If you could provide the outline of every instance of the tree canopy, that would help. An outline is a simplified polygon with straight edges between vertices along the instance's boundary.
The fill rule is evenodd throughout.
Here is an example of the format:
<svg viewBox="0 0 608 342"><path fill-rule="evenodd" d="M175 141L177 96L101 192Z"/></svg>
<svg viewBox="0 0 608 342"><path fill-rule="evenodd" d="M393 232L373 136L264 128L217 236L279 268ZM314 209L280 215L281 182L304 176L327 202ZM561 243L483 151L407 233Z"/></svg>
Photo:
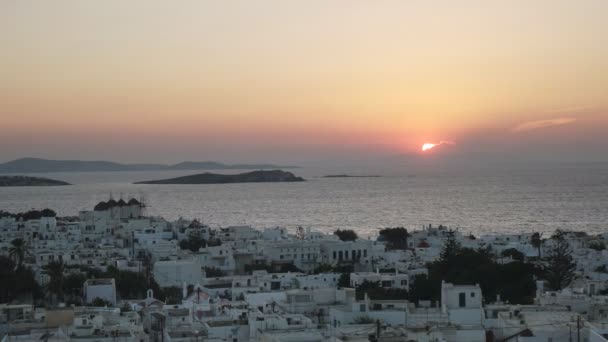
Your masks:
<svg viewBox="0 0 608 342"><path fill-rule="evenodd" d="M26 221L30 220L39 219L42 217L56 217L56 212L50 209L46 208L42 210L32 210L25 212L13 213L2 211L0 211L0 217L12 217L18 220Z"/></svg>
<svg viewBox="0 0 608 342"><path fill-rule="evenodd" d="M335 235L342 241L353 241L358 239L358 236L356 232L352 230L343 230L337 229L339 230L334 231L334 235Z"/></svg>
<svg viewBox="0 0 608 342"><path fill-rule="evenodd" d="M373 282L367 280L356 287L356 295L357 299L362 300L366 293L370 299L375 300L406 300L409 298L407 290L399 288L389 287L385 288L381 286L379 281Z"/></svg>
<svg viewBox="0 0 608 342"><path fill-rule="evenodd" d="M407 243L409 235L408 231L403 227L397 227L393 228L387 228L379 230L379 240L385 242L388 249L398 250L402 250L407 249L408 245Z"/></svg>
<svg viewBox="0 0 608 342"><path fill-rule="evenodd" d="M427 300L440 300L441 280L458 285L468 285L479 284L481 288L486 301L493 302L499 293L502 299L514 304L529 304L533 302L536 287L533 275L540 273L534 265L518 261L505 264L498 263L490 248L476 250L468 248L462 248L449 234L443 246L440 260L428 264L428 275L418 275L410 285L409 297L410 301Z"/></svg>
<svg viewBox="0 0 608 342"><path fill-rule="evenodd" d="M16 262L5 256L0 256L0 303L8 303L17 298L23 296L32 296L34 300L38 299L42 297L42 290L36 281L32 270L24 267L16 267Z"/></svg>

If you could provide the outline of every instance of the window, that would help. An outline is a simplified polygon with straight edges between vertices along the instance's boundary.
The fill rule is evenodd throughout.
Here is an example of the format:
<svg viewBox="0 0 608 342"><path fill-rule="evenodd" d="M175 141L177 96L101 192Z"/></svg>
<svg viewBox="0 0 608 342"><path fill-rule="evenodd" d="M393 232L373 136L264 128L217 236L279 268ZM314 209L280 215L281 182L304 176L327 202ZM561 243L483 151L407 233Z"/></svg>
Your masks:
<svg viewBox="0 0 608 342"><path fill-rule="evenodd" d="M344 254L345 252L345 259L348 259L349 257L349 251L345 251Z"/></svg>
<svg viewBox="0 0 608 342"><path fill-rule="evenodd" d="M465 307L466 305L466 295L463 291L463 293L459 293L459 307Z"/></svg>
<svg viewBox="0 0 608 342"><path fill-rule="evenodd" d="M471 298L474 298L475 296L475 292L471 292L470 295Z"/></svg>
<svg viewBox="0 0 608 342"><path fill-rule="evenodd" d="M340 251L339 250L338 255L339 260L342 260L343 258L343 253L344 252Z"/></svg>
<svg viewBox="0 0 608 342"><path fill-rule="evenodd" d="M364 250L363 252L363 256L366 257L367 257L367 250Z"/></svg>
<svg viewBox="0 0 608 342"><path fill-rule="evenodd" d="M336 257L336 253L337 255L336 251L333 251L333 258L335 261Z"/></svg>
<svg viewBox="0 0 608 342"><path fill-rule="evenodd" d="M364 304L360 304L360 312L366 312L366 305Z"/></svg>
<svg viewBox="0 0 608 342"><path fill-rule="evenodd" d="M403 286L407 286L407 280L401 280L400 284Z"/></svg>

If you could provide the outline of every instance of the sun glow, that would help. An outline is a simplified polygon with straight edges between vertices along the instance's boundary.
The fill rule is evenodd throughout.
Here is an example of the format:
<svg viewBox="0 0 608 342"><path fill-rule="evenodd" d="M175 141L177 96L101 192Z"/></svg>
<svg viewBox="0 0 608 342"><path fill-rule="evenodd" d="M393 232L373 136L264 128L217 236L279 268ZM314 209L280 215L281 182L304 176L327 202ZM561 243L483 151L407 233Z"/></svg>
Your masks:
<svg viewBox="0 0 608 342"><path fill-rule="evenodd" d="M438 143L424 143L421 148L421 151L425 152L426 151L430 150L438 146L446 144L449 145L451 145L456 144L452 141L441 141Z"/></svg>
<svg viewBox="0 0 608 342"><path fill-rule="evenodd" d="M437 147L437 144L429 143L424 143L422 146L421 150L423 151L427 151L435 147L436 145Z"/></svg>

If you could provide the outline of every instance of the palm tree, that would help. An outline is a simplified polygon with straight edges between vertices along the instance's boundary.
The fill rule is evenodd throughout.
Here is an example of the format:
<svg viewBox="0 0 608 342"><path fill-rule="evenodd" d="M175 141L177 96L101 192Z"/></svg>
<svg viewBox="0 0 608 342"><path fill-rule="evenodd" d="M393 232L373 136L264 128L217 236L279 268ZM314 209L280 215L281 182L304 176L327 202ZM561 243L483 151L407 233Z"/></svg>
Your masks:
<svg viewBox="0 0 608 342"><path fill-rule="evenodd" d="M17 238L11 241L11 246L9 249L9 256L16 264L17 268L21 267L26 254L29 254L28 250L28 246L24 239L20 238Z"/></svg>
<svg viewBox="0 0 608 342"><path fill-rule="evenodd" d="M46 272L50 278L49 282L46 286L48 292L55 295L58 300L63 300L64 274L65 266L63 261L53 261L45 266Z"/></svg>
<svg viewBox="0 0 608 342"><path fill-rule="evenodd" d="M532 234L531 239L531 243L538 251L538 258L541 259L541 249L543 241L541 237L541 234L537 232L536 232Z"/></svg>

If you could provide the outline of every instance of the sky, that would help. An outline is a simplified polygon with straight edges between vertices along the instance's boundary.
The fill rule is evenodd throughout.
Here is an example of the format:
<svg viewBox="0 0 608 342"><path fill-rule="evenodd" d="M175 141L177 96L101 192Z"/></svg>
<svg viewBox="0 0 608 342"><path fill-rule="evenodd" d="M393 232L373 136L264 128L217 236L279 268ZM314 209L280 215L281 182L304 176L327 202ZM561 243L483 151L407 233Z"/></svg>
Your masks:
<svg viewBox="0 0 608 342"><path fill-rule="evenodd" d="M178 162L184 160L255 161L296 163L344 159L361 160L383 156L394 158L457 158L465 160L497 160L608 161L608 1L519 0L509 1L466 0L458 1L259 0L183 1L136 0L66 1L0 0L0 162L22 157L150 162ZM438 144L422 153L423 143Z"/></svg>

